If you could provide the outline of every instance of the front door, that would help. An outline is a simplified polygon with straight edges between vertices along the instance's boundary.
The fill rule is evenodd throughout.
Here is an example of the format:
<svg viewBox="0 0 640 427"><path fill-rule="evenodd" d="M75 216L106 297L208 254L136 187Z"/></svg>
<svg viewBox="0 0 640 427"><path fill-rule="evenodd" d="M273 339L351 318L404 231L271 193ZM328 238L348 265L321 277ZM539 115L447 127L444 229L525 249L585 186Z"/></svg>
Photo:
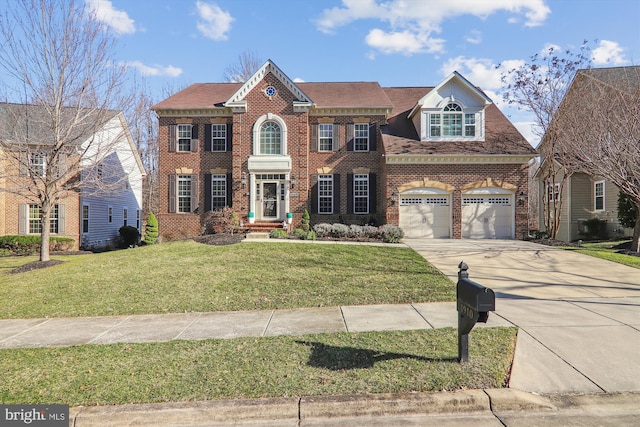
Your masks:
<svg viewBox="0 0 640 427"><path fill-rule="evenodd" d="M262 205L262 213L263 219L279 219L278 210L278 182L263 182L262 185L263 194Z"/></svg>

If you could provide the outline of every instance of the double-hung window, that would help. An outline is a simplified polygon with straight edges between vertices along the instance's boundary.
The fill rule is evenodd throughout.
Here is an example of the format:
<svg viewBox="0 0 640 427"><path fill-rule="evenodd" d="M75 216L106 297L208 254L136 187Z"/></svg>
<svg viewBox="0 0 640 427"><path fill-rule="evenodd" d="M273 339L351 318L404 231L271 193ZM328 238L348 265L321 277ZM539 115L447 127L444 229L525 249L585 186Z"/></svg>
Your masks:
<svg viewBox="0 0 640 427"><path fill-rule="evenodd" d="M83 205L82 208L82 233L88 233L89 231L89 205Z"/></svg>
<svg viewBox="0 0 640 427"><path fill-rule="evenodd" d="M560 183L555 183L557 184L551 185L552 184L547 185L547 201L550 203L554 203L559 200L560 196Z"/></svg>
<svg viewBox="0 0 640 427"><path fill-rule="evenodd" d="M177 212L184 213L188 213L192 211L191 206L191 200L192 196L191 192L192 184L192 180L191 175L178 175L177 178Z"/></svg>
<svg viewBox="0 0 640 427"><path fill-rule="evenodd" d="M354 151L369 151L369 124L365 123L356 123L354 126Z"/></svg>
<svg viewBox="0 0 640 427"><path fill-rule="evenodd" d="M211 177L211 185L212 193L211 195L212 209L224 208L226 206L227 194L227 183L225 174L212 174Z"/></svg>
<svg viewBox="0 0 640 427"><path fill-rule="evenodd" d="M359 214L364 214L368 213L369 207L369 175L365 174L356 174L353 181L354 185L353 193L354 195L354 213Z"/></svg>
<svg viewBox="0 0 640 427"><path fill-rule="evenodd" d="M318 151L323 151L327 152L329 151L333 151L333 136L334 128L333 124L318 124Z"/></svg>
<svg viewBox="0 0 640 427"><path fill-rule="evenodd" d="M211 124L211 151L218 152L222 152L226 151L227 129L226 124Z"/></svg>
<svg viewBox="0 0 640 427"><path fill-rule="evenodd" d="M189 152L193 150L191 150L192 130L192 124L177 124L177 151L182 152Z"/></svg>
<svg viewBox="0 0 640 427"><path fill-rule="evenodd" d="M605 181L598 181L594 183L594 211L601 211L605 210Z"/></svg>
<svg viewBox="0 0 640 427"><path fill-rule="evenodd" d="M46 170L46 160L44 154L30 154L30 166L31 176L40 177L44 177Z"/></svg>
<svg viewBox="0 0 640 427"><path fill-rule="evenodd" d="M28 231L29 234L40 234L42 231L42 226L41 213L40 206L36 204L29 204ZM51 210L50 215L50 233L57 234L59 230L59 205L54 205Z"/></svg>
<svg viewBox="0 0 640 427"><path fill-rule="evenodd" d="M333 213L333 175L318 175L318 212L322 214L329 214Z"/></svg>
<svg viewBox="0 0 640 427"><path fill-rule="evenodd" d="M123 226L127 226L128 224L128 208L123 208Z"/></svg>
<svg viewBox="0 0 640 427"><path fill-rule="evenodd" d="M456 137L475 138L477 135L476 113L464 113L462 107L456 103L449 103L443 108L441 112L433 113L429 113L428 133L429 137L435 138L446 137L444 138Z"/></svg>
<svg viewBox="0 0 640 427"><path fill-rule="evenodd" d="M459 104L451 103L447 104L443 110L442 119L442 136L462 136L462 110Z"/></svg>

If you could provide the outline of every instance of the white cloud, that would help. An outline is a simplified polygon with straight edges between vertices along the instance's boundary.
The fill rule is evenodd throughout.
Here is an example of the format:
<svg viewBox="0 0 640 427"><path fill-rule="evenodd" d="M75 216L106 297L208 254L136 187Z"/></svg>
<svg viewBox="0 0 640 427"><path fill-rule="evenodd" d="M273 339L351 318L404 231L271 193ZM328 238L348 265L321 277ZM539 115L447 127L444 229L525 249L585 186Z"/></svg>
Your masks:
<svg viewBox="0 0 640 427"><path fill-rule="evenodd" d="M472 44L480 44L482 41L482 34L480 31L476 30L471 30L469 34L466 37L466 41Z"/></svg>
<svg viewBox="0 0 640 427"><path fill-rule="evenodd" d="M475 85L480 87L486 91L492 91L499 92L504 85L501 80L502 74L506 74L510 70L519 67L525 63L523 60L506 60L497 65L492 60L483 58L469 58L461 56L447 60L440 68L440 72L443 77L448 75L455 71L457 71ZM499 103L498 97L491 96L495 103Z"/></svg>
<svg viewBox="0 0 640 427"><path fill-rule="evenodd" d="M209 3L198 0L196 3L197 12L200 19L199 20L196 25L197 29L207 38L218 41L227 39L228 37L227 33L230 31L232 22L235 20L229 12L223 11L216 3Z"/></svg>
<svg viewBox="0 0 640 427"><path fill-rule="evenodd" d="M119 34L132 34L136 32L135 21L131 19L125 11L115 9L112 4L111 0L85 0L85 3L90 11L94 13L97 20L103 22Z"/></svg>
<svg viewBox="0 0 640 427"><path fill-rule="evenodd" d="M623 65L628 63L629 61L624 58L624 50L617 42L605 40L601 40L598 47L592 51L592 58L595 65Z"/></svg>
<svg viewBox="0 0 640 427"><path fill-rule="evenodd" d="M460 0L452 1L430 0L413 1L401 0L390 0L384 3L377 0L342 0L342 6L324 10L320 18L316 20L317 29L325 33L333 33L339 28L359 20L375 20L387 24L388 28L383 29L377 28L371 29L365 39L368 45L385 54L400 53L408 55L425 52L439 53L444 51L444 40L435 38L431 35L441 32L441 25L445 20L464 15L472 15L483 19L499 11L505 11L525 19L525 26L531 27L541 25L546 19L550 11L543 0L523 0L497 1ZM470 39L480 42L477 36Z"/></svg>
<svg viewBox="0 0 640 427"><path fill-rule="evenodd" d="M167 66L163 66L157 65L149 66L144 64L140 61L130 61L125 63L126 66L132 67L138 70L142 76L157 76L174 77L178 77L182 74L183 70L181 68L175 67L171 65Z"/></svg>
<svg viewBox="0 0 640 427"><path fill-rule="evenodd" d="M303 83L306 81L301 78L297 77L293 79L293 82L298 83Z"/></svg>

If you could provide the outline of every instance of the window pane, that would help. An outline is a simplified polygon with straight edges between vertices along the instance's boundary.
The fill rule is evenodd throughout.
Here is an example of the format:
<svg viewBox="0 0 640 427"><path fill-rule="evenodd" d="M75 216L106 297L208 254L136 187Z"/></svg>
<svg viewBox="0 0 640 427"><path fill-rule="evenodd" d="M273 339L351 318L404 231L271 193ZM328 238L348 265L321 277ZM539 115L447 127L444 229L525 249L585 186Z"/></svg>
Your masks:
<svg viewBox="0 0 640 427"><path fill-rule="evenodd" d="M178 211L183 213L187 212L191 212L191 175L179 175L177 182L178 207Z"/></svg>
<svg viewBox="0 0 640 427"><path fill-rule="evenodd" d="M476 136L475 135L475 114L465 114L465 136L470 137Z"/></svg>
<svg viewBox="0 0 640 427"><path fill-rule="evenodd" d="M437 137L441 136L440 123L440 114L431 114L430 117L430 136L433 137Z"/></svg>
<svg viewBox="0 0 640 427"><path fill-rule="evenodd" d="M354 124L354 151L369 151L369 124Z"/></svg>
<svg viewBox="0 0 640 427"><path fill-rule="evenodd" d="M450 113L451 114L443 114L442 132L443 136L462 136L462 115Z"/></svg>
<svg viewBox="0 0 640 427"><path fill-rule="evenodd" d="M368 213L368 206L369 186L368 175L354 175L354 213Z"/></svg>
<svg viewBox="0 0 640 427"><path fill-rule="evenodd" d="M211 124L212 144L212 151L226 151L226 124Z"/></svg>
<svg viewBox="0 0 640 427"><path fill-rule="evenodd" d="M177 125L177 130L178 148L177 146L178 151L191 151L191 143L192 125L179 124L181 125Z"/></svg>
<svg viewBox="0 0 640 427"><path fill-rule="evenodd" d="M281 132L280 127L277 123L273 122L267 122L262 125L260 133L260 154L267 154L276 155L281 154Z"/></svg>
<svg viewBox="0 0 640 427"><path fill-rule="evenodd" d="M319 151L333 151L333 145L332 143L333 139L333 124L318 124L318 133L319 141L318 147Z"/></svg>
<svg viewBox="0 0 640 427"><path fill-rule="evenodd" d="M333 182L332 175L320 175L318 181L319 213L331 214L333 211L332 203L333 199Z"/></svg>
<svg viewBox="0 0 640 427"><path fill-rule="evenodd" d="M226 181L226 175L212 175L212 209L222 208L226 206L226 190L227 186Z"/></svg>

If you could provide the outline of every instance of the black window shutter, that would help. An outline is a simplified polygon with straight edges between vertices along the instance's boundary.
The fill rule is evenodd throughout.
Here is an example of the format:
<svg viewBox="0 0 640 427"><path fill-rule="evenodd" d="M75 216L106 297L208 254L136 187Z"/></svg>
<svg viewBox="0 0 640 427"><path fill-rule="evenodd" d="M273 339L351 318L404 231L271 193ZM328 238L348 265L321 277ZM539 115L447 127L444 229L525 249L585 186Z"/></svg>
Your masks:
<svg viewBox="0 0 640 427"><path fill-rule="evenodd" d="M226 126L226 143L227 141L226 147L226 151L231 152L232 150L233 131L233 127L232 123L228 123ZM230 179L227 180L230 181ZM231 204L228 205L231 206Z"/></svg>
<svg viewBox="0 0 640 427"><path fill-rule="evenodd" d="M213 210L212 201L212 174L204 174L204 193L205 191L204 198L205 202L204 207L205 212Z"/></svg>
<svg viewBox="0 0 640 427"><path fill-rule="evenodd" d="M334 123L333 128L333 139L332 143L333 147L333 151L339 151L340 149L340 125Z"/></svg>
<svg viewBox="0 0 640 427"><path fill-rule="evenodd" d="M176 198L177 176L174 174L169 175L169 193L168 204L169 202L168 211L170 213L176 213Z"/></svg>
<svg viewBox="0 0 640 427"><path fill-rule="evenodd" d="M229 172L227 175L227 206L232 207L233 207L233 178Z"/></svg>
<svg viewBox="0 0 640 427"><path fill-rule="evenodd" d="M176 138L177 126L175 125L169 125L168 127L169 139L169 152L175 152L176 150Z"/></svg>
<svg viewBox="0 0 640 427"><path fill-rule="evenodd" d="M198 208L199 207L198 188L199 188L198 183L198 175L193 174L195 175L191 175L191 212L195 212Z"/></svg>
<svg viewBox="0 0 640 427"><path fill-rule="evenodd" d="M310 201L311 213L316 214L318 213L318 176L317 174L313 174L312 176L311 174L311 199Z"/></svg>
<svg viewBox="0 0 640 427"><path fill-rule="evenodd" d="M204 128L205 128L204 137L204 151L208 152L212 151L212 125L210 124L206 124Z"/></svg>
<svg viewBox="0 0 640 427"><path fill-rule="evenodd" d="M354 151L354 141L355 125L353 124L347 124L346 127L346 141L347 151Z"/></svg>
<svg viewBox="0 0 640 427"><path fill-rule="evenodd" d="M347 174L347 206L348 214L353 214L354 212L354 194L353 190L354 180L354 175L352 174Z"/></svg>
<svg viewBox="0 0 640 427"><path fill-rule="evenodd" d="M340 174L334 174L333 177L333 213L336 214L341 214L340 207L341 194L340 189Z"/></svg>
<svg viewBox="0 0 640 427"><path fill-rule="evenodd" d="M318 126L317 124L313 124L312 126L311 124L311 146L310 151L314 152L318 151L319 147L318 140L319 139L318 132Z"/></svg>
<svg viewBox="0 0 640 427"><path fill-rule="evenodd" d="M377 138L376 125L375 123L370 125L369 130L369 151L376 151L377 149Z"/></svg>
<svg viewBox="0 0 640 427"><path fill-rule="evenodd" d="M377 195L376 174L371 172L369 175L369 213L373 214L377 214Z"/></svg>
<svg viewBox="0 0 640 427"><path fill-rule="evenodd" d="M198 126L199 125L196 124L192 125L192 129L191 148L191 152L198 152L198 147L199 143L198 136Z"/></svg>

